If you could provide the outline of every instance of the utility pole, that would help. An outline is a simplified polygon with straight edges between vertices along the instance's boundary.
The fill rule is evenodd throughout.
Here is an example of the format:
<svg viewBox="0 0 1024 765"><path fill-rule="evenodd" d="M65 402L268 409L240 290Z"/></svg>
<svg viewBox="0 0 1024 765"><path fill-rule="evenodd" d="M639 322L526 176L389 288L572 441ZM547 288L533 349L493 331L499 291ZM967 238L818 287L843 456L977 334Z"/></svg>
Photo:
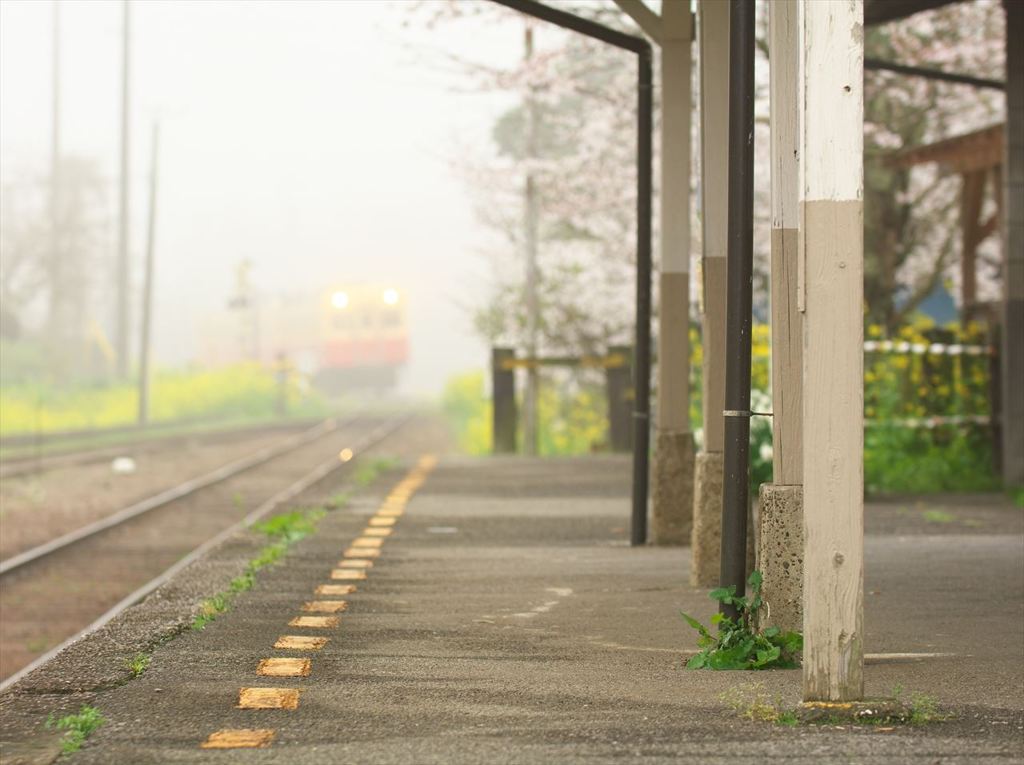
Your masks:
<svg viewBox="0 0 1024 765"><path fill-rule="evenodd" d="M138 382L138 424L143 426L147 423L149 412L149 381L151 326L156 216L157 206L159 134L159 123L153 122L150 170L149 204L142 312L140 354L140 366Z"/></svg>
<svg viewBox="0 0 1024 765"><path fill-rule="evenodd" d="M60 59L60 9L59 0L52 1L52 118L49 204L50 228L49 279L50 285L48 326L50 342L57 344L63 333L63 310L62 305L63 267L60 237ZM54 356L64 357L62 353Z"/></svg>
<svg viewBox="0 0 1024 765"><path fill-rule="evenodd" d="M535 362L538 351L539 315L538 229L538 204L536 182L533 165L537 154L537 114L533 86L529 84L526 100L526 165L524 235L526 262L527 356L531 362L527 368L527 382L524 395L524 453L534 457L538 452L538 423L539 369ZM524 60L528 66L533 56L534 44L532 22L527 20L524 39Z"/></svg>
<svg viewBox="0 0 1024 765"><path fill-rule="evenodd" d="M122 32L122 93L119 215L119 232L116 282L117 286L116 331L117 371L119 379L125 379L129 372L129 296L130 274L129 245L129 224L130 208L129 195L130 149L130 0L122 0L123 17Z"/></svg>

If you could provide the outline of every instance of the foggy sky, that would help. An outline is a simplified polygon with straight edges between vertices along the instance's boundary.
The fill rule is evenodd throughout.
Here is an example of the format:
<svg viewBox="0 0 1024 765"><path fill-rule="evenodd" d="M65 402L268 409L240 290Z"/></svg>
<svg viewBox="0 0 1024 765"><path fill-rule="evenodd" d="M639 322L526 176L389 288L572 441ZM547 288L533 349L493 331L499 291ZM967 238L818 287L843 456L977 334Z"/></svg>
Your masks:
<svg viewBox="0 0 1024 765"><path fill-rule="evenodd" d="M133 3L132 248L135 285L139 285L145 232L146 183L151 123L159 117L162 131L160 203L158 216L155 352L163 364L181 364L196 354L195 332L202 314L222 309L234 283L233 265L244 257L254 261L253 280L264 291L308 288L339 280L390 283L409 290L412 353L401 388L411 392L435 392L452 372L485 365L488 351L472 333L463 305L485 291L491 274L480 252L500 245L474 218L472 201L447 164L459 143L487 144L494 119L510 103L508 95L467 94L464 80L438 64L445 50L498 67L520 55L522 26L466 23L429 30L413 22L404 3L384 0L335 0L331 2L175 2L144 0ZM109 184L109 210L116 213L120 112L120 2L77 0L61 5L62 152L97 157ZM0 5L0 149L4 176L48 167L51 123L51 3L40 0L4 0Z"/></svg>

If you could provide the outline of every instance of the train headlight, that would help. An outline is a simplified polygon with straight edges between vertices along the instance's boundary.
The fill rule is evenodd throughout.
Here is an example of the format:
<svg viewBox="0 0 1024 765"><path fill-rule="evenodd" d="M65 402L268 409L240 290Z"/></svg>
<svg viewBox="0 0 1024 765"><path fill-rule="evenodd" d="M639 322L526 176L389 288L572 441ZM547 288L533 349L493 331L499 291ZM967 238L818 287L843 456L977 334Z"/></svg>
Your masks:
<svg viewBox="0 0 1024 765"><path fill-rule="evenodd" d="M349 296L343 291L337 291L332 294L331 301L332 306L337 309L343 309L347 307L349 303Z"/></svg>
<svg viewBox="0 0 1024 765"><path fill-rule="evenodd" d="M390 305L396 305L399 299L399 295L397 290L391 288L384 290L382 298L385 304Z"/></svg>

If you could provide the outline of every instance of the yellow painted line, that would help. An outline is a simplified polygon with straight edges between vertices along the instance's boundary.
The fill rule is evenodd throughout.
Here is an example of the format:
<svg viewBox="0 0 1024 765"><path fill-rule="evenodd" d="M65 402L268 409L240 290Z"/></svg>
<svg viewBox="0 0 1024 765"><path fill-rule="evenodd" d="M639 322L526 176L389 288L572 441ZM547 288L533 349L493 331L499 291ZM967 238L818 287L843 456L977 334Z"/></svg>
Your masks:
<svg viewBox="0 0 1024 765"><path fill-rule="evenodd" d="M419 468L426 472L431 470L438 464L438 459L435 455L430 454L422 456L418 464Z"/></svg>
<svg viewBox="0 0 1024 765"><path fill-rule="evenodd" d="M271 729L222 729L211 734L204 742L200 744L200 748L207 749L261 748L267 747L274 739L275 731Z"/></svg>
<svg viewBox="0 0 1024 765"><path fill-rule="evenodd" d="M325 637L299 636L285 635L278 638L273 647L277 649L288 650L311 651L321 650L329 639Z"/></svg>
<svg viewBox="0 0 1024 765"><path fill-rule="evenodd" d="M311 670L311 661L307 658L267 658L260 661L257 668L257 675L272 677L304 677L309 675Z"/></svg>
<svg viewBox="0 0 1024 765"><path fill-rule="evenodd" d="M380 556L381 552L380 548L360 547L350 547L344 551L343 556L349 558L376 558Z"/></svg>
<svg viewBox="0 0 1024 765"><path fill-rule="evenodd" d="M400 517L404 514L404 510L385 507L377 511L377 517L386 518L396 518Z"/></svg>
<svg viewBox="0 0 1024 765"><path fill-rule="evenodd" d="M371 538L363 536L355 539L352 543L352 547L372 547L379 548L383 545L383 540L378 538Z"/></svg>
<svg viewBox="0 0 1024 765"><path fill-rule="evenodd" d="M242 687L239 693L239 699L237 707L241 709L297 709L300 693L299 689L281 688Z"/></svg>
<svg viewBox="0 0 1024 765"><path fill-rule="evenodd" d="M388 517L371 517L368 522L371 527L389 527L395 525L397 519L393 517Z"/></svg>
<svg viewBox="0 0 1024 765"><path fill-rule="evenodd" d="M339 561L338 566L344 569L368 569L373 567L373 561L365 559L347 558Z"/></svg>
<svg viewBox="0 0 1024 765"><path fill-rule="evenodd" d="M331 573L331 578L335 580L365 580L367 576L365 571L346 569L334 569Z"/></svg>
<svg viewBox="0 0 1024 765"><path fill-rule="evenodd" d="M321 584L315 589L315 594L320 595L344 595L354 593L357 589L355 585L347 584L342 585L338 584Z"/></svg>
<svg viewBox="0 0 1024 765"><path fill-rule="evenodd" d="M315 601L307 601L301 606L301 610L308 612L325 613L338 613L347 609L347 602L343 600L319 600Z"/></svg>
<svg viewBox="0 0 1024 765"><path fill-rule="evenodd" d="M335 616L298 616L288 622L289 626L297 627L316 628L335 628L339 623L339 617Z"/></svg>
<svg viewBox="0 0 1024 765"><path fill-rule="evenodd" d="M391 535L392 529L388 528L368 527L362 531L364 536L373 537L386 537Z"/></svg>

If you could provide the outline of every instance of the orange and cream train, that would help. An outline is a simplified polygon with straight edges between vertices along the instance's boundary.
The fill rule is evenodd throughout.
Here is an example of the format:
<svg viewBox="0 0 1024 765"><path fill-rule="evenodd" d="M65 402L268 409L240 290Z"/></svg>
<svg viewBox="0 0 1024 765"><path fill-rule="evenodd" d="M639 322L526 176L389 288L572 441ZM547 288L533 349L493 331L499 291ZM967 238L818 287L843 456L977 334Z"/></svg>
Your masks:
<svg viewBox="0 0 1024 765"><path fill-rule="evenodd" d="M329 393L342 393L354 390L390 390L409 355L406 292L392 285L336 284L320 291L264 296L240 303L236 300L231 310L203 322L201 358L205 364L219 365L255 359L265 364L286 364L311 379L317 388Z"/></svg>

